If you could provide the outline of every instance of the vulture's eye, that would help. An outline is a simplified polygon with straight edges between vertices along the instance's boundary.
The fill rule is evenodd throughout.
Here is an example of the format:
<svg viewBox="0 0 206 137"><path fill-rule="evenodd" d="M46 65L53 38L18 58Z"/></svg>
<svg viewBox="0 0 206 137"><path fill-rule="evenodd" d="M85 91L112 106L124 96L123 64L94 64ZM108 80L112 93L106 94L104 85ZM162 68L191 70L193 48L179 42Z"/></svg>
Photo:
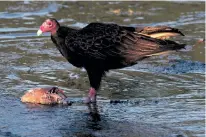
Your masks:
<svg viewBox="0 0 206 137"><path fill-rule="evenodd" d="M49 26L52 26L52 23L51 22L47 22L48 27Z"/></svg>

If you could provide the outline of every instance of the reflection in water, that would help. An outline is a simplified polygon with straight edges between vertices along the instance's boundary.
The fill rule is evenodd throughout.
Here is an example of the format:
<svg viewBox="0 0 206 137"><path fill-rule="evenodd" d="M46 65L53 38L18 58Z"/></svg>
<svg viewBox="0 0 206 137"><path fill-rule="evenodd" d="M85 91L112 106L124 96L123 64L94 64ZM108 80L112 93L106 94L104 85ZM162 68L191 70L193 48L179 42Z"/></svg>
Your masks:
<svg viewBox="0 0 206 137"><path fill-rule="evenodd" d="M96 103L92 103L90 104L86 104L88 105L89 113L91 117L91 121L96 122L101 121L101 119L98 111L98 107ZM96 126L93 127L96 128Z"/></svg>

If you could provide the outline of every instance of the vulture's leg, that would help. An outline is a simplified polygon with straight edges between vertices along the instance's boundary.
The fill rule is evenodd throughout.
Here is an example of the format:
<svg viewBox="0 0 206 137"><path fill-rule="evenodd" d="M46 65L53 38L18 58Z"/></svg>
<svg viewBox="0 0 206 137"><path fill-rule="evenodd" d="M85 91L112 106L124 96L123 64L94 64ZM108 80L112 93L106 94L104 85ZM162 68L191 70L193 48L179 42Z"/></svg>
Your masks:
<svg viewBox="0 0 206 137"><path fill-rule="evenodd" d="M102 72L101 69L95 68L91 68L93 69L86 68L88 75L90 83L90 87L91 86L89 90L88 96L85 101L85 103L97 102L96 101L96 93L100 86L101 80L104 74L105 74L103 70Z"/></svg>

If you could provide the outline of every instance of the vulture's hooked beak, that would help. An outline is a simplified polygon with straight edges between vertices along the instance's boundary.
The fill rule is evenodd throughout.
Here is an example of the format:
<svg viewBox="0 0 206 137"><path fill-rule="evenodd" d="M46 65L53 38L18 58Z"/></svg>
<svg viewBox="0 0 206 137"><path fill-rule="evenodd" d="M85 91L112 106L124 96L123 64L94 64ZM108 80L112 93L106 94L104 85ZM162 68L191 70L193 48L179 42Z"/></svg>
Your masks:
<svg viewBox="0 0 206 137"><path fill-rule="evenodd" d="M41 36L43 32L42 31L40 28L37 32L37 36Z"/></svg>

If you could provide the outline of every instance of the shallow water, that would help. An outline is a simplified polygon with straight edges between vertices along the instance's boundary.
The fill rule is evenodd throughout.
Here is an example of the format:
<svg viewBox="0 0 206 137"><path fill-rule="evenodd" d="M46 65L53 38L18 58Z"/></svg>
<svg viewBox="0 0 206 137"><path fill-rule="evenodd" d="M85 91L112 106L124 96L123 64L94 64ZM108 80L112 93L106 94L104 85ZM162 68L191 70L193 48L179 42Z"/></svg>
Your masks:
<svg viewBox="0 0 206 137"><path fill-rule="evenodd" d="M138 136L142 137L149 136L193 136L204 137L205 87L205 44L196 42L205 37L205 11L204 2L37 2L23 1L21 2L0 2L0 16L1 20L0 27L0 92L0 136L18 137L37 136L42 136L47 137L51 136L60 137L75 136L79 137L94 136L100 137L115 136L129 137ZM164 55L147 59L134 66L120 70L114 70L109 72L103 80L101 89L98 93L98 100L97 105L101 121L95 120L99 116L89 112L88 107L81 103L82 96L86 96L89 85L86 72L82 69L78 69L69 64L59 53L52 43L48 33L41 37L37 37L36 32L44 20L49 17L55 17L63 24L68 26L82 28L90 22L98 21L101 22L111 22L123 25L135 26L158 25L168 25L179 28L186 36L175 38L179 42L189 45L184 50L167 55ZM65 90L66 94L75 102L72 106L47 106L26 104L20 103L20 98L26 90L36 87L54 86L54 84Z"/></svg>

